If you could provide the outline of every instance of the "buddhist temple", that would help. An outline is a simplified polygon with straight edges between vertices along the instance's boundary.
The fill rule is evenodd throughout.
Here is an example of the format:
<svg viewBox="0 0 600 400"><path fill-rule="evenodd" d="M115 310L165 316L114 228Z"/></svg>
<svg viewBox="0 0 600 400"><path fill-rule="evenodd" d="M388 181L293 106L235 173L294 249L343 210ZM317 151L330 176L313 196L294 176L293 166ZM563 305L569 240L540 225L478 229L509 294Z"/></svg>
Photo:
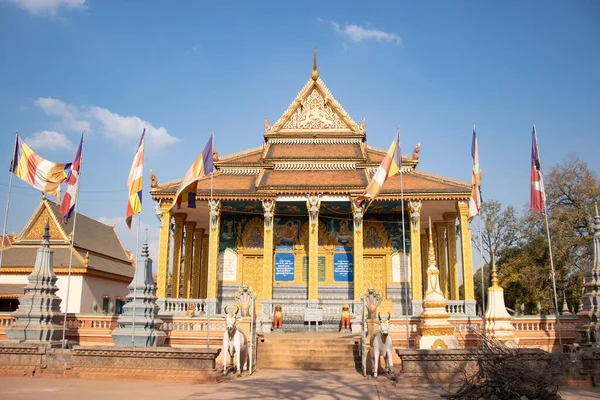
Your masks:
<svg viewBox="0 0 600 400"><path fill-rule="evenodd" d="M160 183L153 174L151 193L162 220L158 256L157 294L159 298L214 299L216 312L233 299L235 291L245 283L257 294L258 314L269 314L278 302L299 313L310 304L331 305L338 321L342 303L360 304L367 289L372 287L383 296L382 309L396 315L420 315L425 290L427 262L427 221L431 217L436 262L440 273L440 285L452 313L475 315L470 231L468 225L468 201L471 191L470 184L418 170L420 144L410 154L402 155L402 192L400 173L388 179L378 197L370 203L357 201L386 154L386 150L367 145L366 119L357 124L336 100L319 75L315 54L313 69L308 81L274 125L265 120L262 146L226 156L214 154L215 173L199 179L196 196L196 208L173 207L174 197L181 180ZM459 298L460 277L464 277L464 298ZM388 136L391 142L395 133L392 127L389 132L370 133ZM411 142L407 133L403 143Z"/></svg>

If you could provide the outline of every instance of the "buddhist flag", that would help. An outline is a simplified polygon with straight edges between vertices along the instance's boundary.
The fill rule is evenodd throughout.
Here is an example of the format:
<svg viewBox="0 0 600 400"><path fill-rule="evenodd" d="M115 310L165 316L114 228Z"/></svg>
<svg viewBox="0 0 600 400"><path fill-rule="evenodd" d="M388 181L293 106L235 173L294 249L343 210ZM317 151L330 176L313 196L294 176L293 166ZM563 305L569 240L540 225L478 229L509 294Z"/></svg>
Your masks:
<svg viewBox="0 0 600 400"><path fill-rule="evenodd" d="M42 158L38 154L34 153L30 147L17 135L17 137L10 171L27 183L37 189L55 196L58 199L60 199L60 184L66 180L69 164L65 164L55 163Z"/></svg>
<svg viewBox="0 0 600 400"><path fill-rule="evenodd" d="M131 167L128 179L129 198L126 213L126 224L130 230L133 215L141 212L142 208L143 171L144 140L145 136L145 129L144 129Z"/></svg>
<svg viewBox="0 0 600 400"><path fill-rule="evenodd" d="M479 164L478 146L478 142L476 134L476 128L474 123L473 130L472 146L471 151L473 160L472 175L472 190L471 197L469 200L469 219L471 219L477 215L478 215L481 207L481 172Z"/></svg>
<svg viewBox="0 0 600 400"><path fill-rule="evenodd" d="M74 211L77 200L79 182L84 139L84 134L82 134L81 140L72 163L70 166L70 170L67 182L67 189L60 206L60 213L63 217L63 223L66 224Z"/></svg>
<svg viewBox="0 0 600 400"><path fill-rule="evenodd" d="M533 211L544 214L546 213L546 202L544 186L541 166L538 149L535 123L533 126L532 139L531 170L531 191L530 206Z"/></svg>
<svg viewBox="0 0 600 400"><path fill-rule="evenodd" d="M371 179L363 195L358 198L360 199L373 199L378 196L386 180L400 171L401 163L401 154L399 132L392 143L380 165Z"/></svg>
<svg viewBox="0 0 600 400"><path fill-rule="evenodd" d="M212 136L202 152L189 169L183 179L176 193L176 203L177 209L180 209L182 204L186 204L188 208L196 208L196 202L195 204L196 197L197 183L198 179L212 172L214 168L213 161L213 138Z"/></svg>

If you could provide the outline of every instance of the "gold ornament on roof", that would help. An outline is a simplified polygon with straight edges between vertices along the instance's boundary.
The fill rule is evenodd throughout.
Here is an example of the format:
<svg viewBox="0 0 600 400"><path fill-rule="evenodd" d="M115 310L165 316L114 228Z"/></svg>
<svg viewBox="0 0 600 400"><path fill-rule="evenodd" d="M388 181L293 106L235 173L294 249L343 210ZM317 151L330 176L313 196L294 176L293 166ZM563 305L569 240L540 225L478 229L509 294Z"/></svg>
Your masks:
<svg viewBox="0 0 600 400"><path fill-rule="evenodd" d="M492 287L496 288L499 287L499 282L496 268L495 263L495 255L493 250L491 254L492 266L492 280L491 278Z"/></svg>
<svg viewBox="0 0 600 400"><path fill-rule="evenodd" d="M311 74L311 78L315 81L319 78L319 75L317 67L317 49L315 45L314 48L314 52L313 69Z"/></svg>

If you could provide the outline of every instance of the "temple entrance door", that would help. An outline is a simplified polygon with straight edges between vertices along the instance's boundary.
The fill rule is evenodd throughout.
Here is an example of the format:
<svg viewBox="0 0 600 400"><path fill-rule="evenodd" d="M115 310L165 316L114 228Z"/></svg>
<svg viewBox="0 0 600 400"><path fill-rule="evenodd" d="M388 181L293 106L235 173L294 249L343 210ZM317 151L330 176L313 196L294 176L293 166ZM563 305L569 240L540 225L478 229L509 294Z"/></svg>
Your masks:
<svg viewBox="0 0 600 400"><path fill-rule="evenodd" d="M263 255L243 255L243 263L241 281L241 285L246 284L253 289L255 293L262 294L263 264Z"/></svg>
<svg viewBox="0 0 600 400"><path fill-rule="evenodd" d="M375 288L385 299L387 295L386 290L387 286L386 277L386 261L385 256L364 256L363 260L364 282L365 288L372 286L371 287Z"/></svg>

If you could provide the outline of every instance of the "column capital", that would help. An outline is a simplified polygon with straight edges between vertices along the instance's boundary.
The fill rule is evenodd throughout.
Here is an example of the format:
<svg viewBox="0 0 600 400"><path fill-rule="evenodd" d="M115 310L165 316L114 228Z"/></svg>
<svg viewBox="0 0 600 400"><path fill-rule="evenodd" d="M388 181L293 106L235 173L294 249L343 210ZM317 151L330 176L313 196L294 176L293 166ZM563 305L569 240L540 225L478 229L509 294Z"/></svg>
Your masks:
<svg viewBox="0 0 600 400"><path fill-rule="evenodd" d="M307 194L307 208L309 213L311 226L316 224L318 220L318 216L321 203L321 195L315 195Z"/></svg>
<svg viewBox="0 0 600 400"><path fill-rule="evenodd" d="M444 221L448 222L452 222L456 220L457 216L457 213L455 212L445 212L447 213L443 213L443 217Z"/></svg>
<svg viewBox="0 0 600 400"><path fill-rule="evenodd" d="M275 207L275 200L271 199L264 199L266 200L262 200L262 204L264 213L264 218L265 230L270 231L272 225L272 221Z"/></svg>
<svg viewBox="0 0 600 400"><path fill-rule="evenodd" d="M364 209L362 206L362 201L353 200L352 202L351 200L352 209L354 220L354 227L355 231L360 232L362 228Z"/></svg>
<svg viewBox="0 0 600 400"><path fill-rule="evenodd" d="M176 223L182 224L186 221L187 217L187 214L183 213L175 213L173 216L174 219Z"/></svg>
<svg viewBox="0 0 600 400"><path fill-rule="evenodd" d="M409 201L408 203L411 221L412 223L412 227L413 231L418 232L420 229L420 215L422 207L422 201L420 200L416 200L414 201Z"/></svg>
<svg viewBox="0 0 600 400"><path fill-rule="evenodd" d="M184 225L186 232L190 231L190 232L194 230L196 226L196 222L192 221L188 221L184 222Z"/></svg>
<svg viewBox="0 0 600 400"><path fill-rule="evenodd" d="M217 227L217 220L220 215L221 207L221 201L219 200L209 200L208 203L209 208L210 224L211 230L215 230Z"/></svg>
<svg viewBox="0 0 600 400"><path fill-rule="evenodd" d="M457 211L461 216L468 215L469 206L467 201L459 201L456 203L456 207Z"/></svg>

